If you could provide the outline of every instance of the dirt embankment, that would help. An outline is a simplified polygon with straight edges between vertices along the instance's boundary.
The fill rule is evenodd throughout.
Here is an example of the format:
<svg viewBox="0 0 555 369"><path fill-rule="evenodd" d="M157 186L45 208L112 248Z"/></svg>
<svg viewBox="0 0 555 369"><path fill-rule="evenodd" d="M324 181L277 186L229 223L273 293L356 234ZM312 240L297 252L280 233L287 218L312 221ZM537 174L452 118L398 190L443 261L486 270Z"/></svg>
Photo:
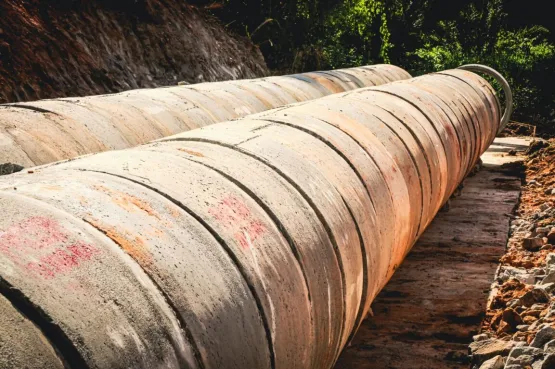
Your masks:
<svg viewBox="0 0 555 369"><path fill-rule="evenodd" d="M0 2L0 103L70 96L79 96L114 92L135 88L174 85L180 81L197 82L259 77L268 73L262 56L258 49L245 39L228 33L219 22L181 0L88 0L7 0Z"/></svg>

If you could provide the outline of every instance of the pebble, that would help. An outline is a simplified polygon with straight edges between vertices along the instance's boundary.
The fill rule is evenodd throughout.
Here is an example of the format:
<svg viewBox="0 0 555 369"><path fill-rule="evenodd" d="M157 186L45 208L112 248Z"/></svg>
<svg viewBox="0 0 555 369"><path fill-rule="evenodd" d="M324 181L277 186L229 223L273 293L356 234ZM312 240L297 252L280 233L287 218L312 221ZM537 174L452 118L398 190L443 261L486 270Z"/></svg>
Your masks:
<svg viewBox="0 0 555 369"><path fill-rule="evenodd" d="M487 333L484 333L480 334L473 336L473 341L477 342L486 340L490 338L491 336L491 335Z"/></svg>
<svg viewBox="0 0 555 369"><path fill-rule="evenodd" d="M526 360L529 357L537 357L543 354L543 350L538 348L532 347L515 347L510 351L509 355L509 359L507 363L509 363L510 358L511 359L515 359L524 356Z"/></svg>
<svg viewBox="0 0 555 369"><path fill-rule="evenodd" d="M534 284L535 282L537 271L531 271L533 270L527 271L526 269L509 266L503 266L498 274L498 278L501 282L505 282L512 278L515 278L523 283L530 284Z"/></svg>
<svg viewBox="0 0 555 369"><path fill-rule="evenodd" d="M541 366L538 368L543 369L551 369L555 368L555 354L551 353L552 354L547 355L543 361ZM532 368L535 369L537 368Z"/></svg>
<svg viewBox="0 0 555 369"><path fill-rule="evenodd" d="M544 242L543 238L533 238L529 237L531 238L524 238L522 241L523 248L529 251L538 251L544 244Z"/></svg>
<svg viewBox="0 0 555 369"><path fill-rule="evenodd" d="M542 348L546 343L554 339L555 339L555 329L549 326L548 326L539 330L530 345L532 347L538 348Z"/></svg>
<svg viewBox="0 0 555 369"><path fill-rule="evenodd" d="M543 233L541 234L546 234L552 230L548 227L537 227L535 231L536 231L537 234Z"/></svg>
<svg viewBox="0 0 555 369"><path fill-rule="evenodd" d="M542 289L548 294L552 293L555 289L555 283L541 283L543 284L537 287L538 288Z"/></svg>
<svg viewBox="0 0 555 369"><path fill-rule="evenodd" d="M469 348L472 355L472 363L477 364L482 363L487 360L498 355L507 355L515 345L515 342L510 341L506 341L498 339L490 339L482 341L474 342L469 345Z"/></svg>
<svg viewBox="0 0 555 369"><path fill-rule="evenodd" d="M536 287L535 288L527 292L522 296L519 299L519 301L520 305L527 306L531 306L539 302L549 302L549 296L546 292L546 291L540 288Z"/></svg>
<svg viewBox="0 0 555 369"><path fill-rule="evenodd" d="M550 209L550 205L548 203L544 203L540 205L540 210L543 212L549 209Z"/></svg>
<svg viewBox="0 0 555 369"><path fill-rule="evenodd" d="M550 270L547 275L543 278L541 282L542 284L555 283L555 270Z"/></svg>
<svg viewBox="0 0 555 369"><path fill-rule="evenodd" d="M545 353L555 353L555 339L546 343L543 348Z"/></svg>
<svg viewBox="0 0 555 369"><path fill-rule="evenodd" d="M553 266L555 265L555 253L549 253L546 258L546 264L548 267Z"/></svg>
<svg viewBox="0 0 555 369"><path fill-rule="evenodd" d="M530 365L535 361L535 357L530 355L520 355L516 357L509 357L507 360L507 365L511 365L516 364L523 366Z"/></svg>
<svg viewBox="0 0 555 369"><path fill-rule="evenodd" d="M500 355L498 355L484 362L479 368L480 369L503 369L505 365L505 359Z"/></svg>
<svg viewBox="0 0 555 369"><path fill-rule="evenodd" d="M552 250L553 248L553 244L549 243L547 244L546 244L539 249L541 250ZM553 235L555 236L555 232Z"/></svg>

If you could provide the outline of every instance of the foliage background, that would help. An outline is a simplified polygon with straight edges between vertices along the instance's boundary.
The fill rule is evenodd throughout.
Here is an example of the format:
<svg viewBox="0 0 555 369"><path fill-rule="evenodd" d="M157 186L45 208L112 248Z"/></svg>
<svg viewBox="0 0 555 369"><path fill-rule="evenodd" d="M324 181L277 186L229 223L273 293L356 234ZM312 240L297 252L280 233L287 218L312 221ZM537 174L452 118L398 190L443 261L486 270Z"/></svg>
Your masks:
<svg viewBox="0 0 555 369"><path fill-rule="evenodd" d="M516 108L513 118L519 121L538 125L538 133L555 133L555 41L554 36L555 22L550 19L549 2L541 0L273 0L196 0L197 5L205 7L222 20L229 29L249 37L262 51L269 67L277 73L300 72L318 69L346 67L385 62L399 65L415 75L451 68L468 63L482 63L494 67L505 75L514 90Z"/></svg>

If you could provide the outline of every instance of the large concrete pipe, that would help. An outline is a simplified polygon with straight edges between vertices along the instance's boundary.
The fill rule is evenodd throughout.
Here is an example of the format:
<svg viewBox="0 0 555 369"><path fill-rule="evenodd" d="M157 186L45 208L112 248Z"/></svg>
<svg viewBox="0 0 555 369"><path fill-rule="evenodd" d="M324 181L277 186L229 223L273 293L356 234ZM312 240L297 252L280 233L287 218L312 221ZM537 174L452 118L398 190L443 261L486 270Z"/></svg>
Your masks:
<svg viewBox="0 0 555 369"><path fill-rule="evenodd" d="M0 368L10 368L23 361L30 367L65 368L288 368L330 368L367 313L371 302L393 273L421 233L495 137L500 121L500 110L494 91L486 81L469 71L451 70L386 85L348 92L182 133L138 148L102 153L25 171L0 178L0 312L0 357Z"/></svg>
<svg viewBox="0 0 555 369"><path fill-rule="evenodd" d="M124 149L188 130L245 116L250 114L357 88L379 85L393 81L410 78L409 74L400 68L389 65L376 65L364 67L248 80L232 81L129 91L118 94L48 100L34 102L0 105L0 163L14 163L25 167L39 165L92 153L115 149Z"/></svg>

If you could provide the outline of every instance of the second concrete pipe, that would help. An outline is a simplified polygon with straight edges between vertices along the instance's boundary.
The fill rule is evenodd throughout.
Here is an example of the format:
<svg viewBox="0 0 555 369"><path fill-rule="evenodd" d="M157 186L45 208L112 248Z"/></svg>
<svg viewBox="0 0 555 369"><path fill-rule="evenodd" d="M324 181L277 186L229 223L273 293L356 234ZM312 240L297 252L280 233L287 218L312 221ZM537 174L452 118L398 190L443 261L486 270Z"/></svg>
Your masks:
<svg viewBox="0 0 555 369"><path fill-rule="evenodd" d="M0 105L0 163L12 163L26 167L45 164L86 154L131 147L174 134L215 123L233 119L294 103L322 97L334 93L342 92L358 88L379 85L397 80L410 78L409 74L400 68L389 65L376 65L365 67L254 79L128 91L116 94L46 100L24 103Z"/></svg>

